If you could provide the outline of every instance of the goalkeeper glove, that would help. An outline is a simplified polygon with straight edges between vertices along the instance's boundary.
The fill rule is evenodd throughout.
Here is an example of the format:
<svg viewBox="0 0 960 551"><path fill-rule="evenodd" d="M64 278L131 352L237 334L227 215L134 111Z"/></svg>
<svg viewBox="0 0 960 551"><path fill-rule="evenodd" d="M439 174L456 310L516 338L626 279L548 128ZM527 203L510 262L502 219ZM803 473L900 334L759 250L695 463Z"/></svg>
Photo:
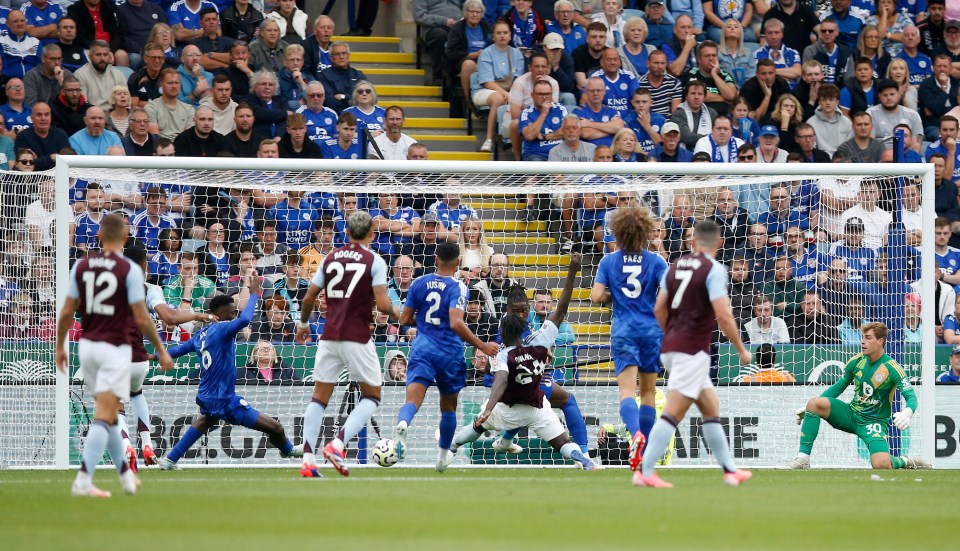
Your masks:
<svg viewBox="0 0 960 551"><path fill-rule="evenodd" d="M897 428L901 430L905 430L909 428L913 413L912 409L908 407L894 414L892 419L894 424Z"/></svg>
<svg viewBox="0 0 960 551"><path fill-rule="evenodd" d="M798 408L795 412L795 416L797 425L801 425L806 411L806 407L800 407L802 408Z"/></svg>

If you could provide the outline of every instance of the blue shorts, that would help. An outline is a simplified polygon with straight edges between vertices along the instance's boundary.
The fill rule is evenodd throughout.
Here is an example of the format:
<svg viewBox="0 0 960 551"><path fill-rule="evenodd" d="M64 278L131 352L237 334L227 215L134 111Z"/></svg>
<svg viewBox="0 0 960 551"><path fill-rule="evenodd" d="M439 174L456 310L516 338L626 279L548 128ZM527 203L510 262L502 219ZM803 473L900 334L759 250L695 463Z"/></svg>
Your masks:
<svg viewBox="0 0 960 551"><path fill-rule="evenodd" d="M466 383L466 363L462 351L459 353L438 355L425 352L414 347L411 351L407 371L407 384L418 383L428 387L435 383L441 395L454 395L464 388Z"/></svg>
<svg viewBox="0 0 960 551"><path fill-rule="evenodd" d="M221 399L204 398L199 396L195 399L202 414L217 419L222 420L233 425L238 425L254 429L259 416L259 412L253 408L242 396L235 395L229 398Z"/></svg>
<svg viewBox="0 0 960 551"><path fill-rule="evenodd" d="M627 366L638 366L640 373L658 373L660 369L660 353L662 342L662 336L615 337L611 338L611 352L616 374L619 375Z"/></svg>

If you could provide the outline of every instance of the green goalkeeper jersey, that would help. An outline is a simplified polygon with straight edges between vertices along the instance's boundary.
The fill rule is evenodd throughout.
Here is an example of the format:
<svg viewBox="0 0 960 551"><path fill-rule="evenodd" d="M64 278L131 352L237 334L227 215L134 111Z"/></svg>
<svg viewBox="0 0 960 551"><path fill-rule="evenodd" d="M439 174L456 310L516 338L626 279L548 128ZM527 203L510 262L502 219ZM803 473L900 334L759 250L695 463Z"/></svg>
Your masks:
<svg viewBox="0 0 960 551"><path fill-rule="evenodd" d="M846 364L842 378L821 394L825 397L837 398L850 383L854 383L854 398L850 404L852 409L862 417L875 421L889 422L892 414L891 410L897 389L901 392L911 410L917 411L917 400L912 385L905 379L905 372L900 364L884 353L876 362L871 362L867 356L859 353Z"/></svg>

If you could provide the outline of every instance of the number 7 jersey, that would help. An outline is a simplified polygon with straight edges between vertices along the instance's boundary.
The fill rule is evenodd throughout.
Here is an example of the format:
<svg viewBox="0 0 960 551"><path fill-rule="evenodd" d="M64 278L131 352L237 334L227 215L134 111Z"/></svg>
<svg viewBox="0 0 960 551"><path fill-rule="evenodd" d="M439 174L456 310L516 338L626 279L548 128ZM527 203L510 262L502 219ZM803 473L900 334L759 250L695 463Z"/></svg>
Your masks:
<svg viewBox="0 0 960 551"><path fill-rule="evenodd" d="M493 374L502 371L508 371L507 385L499 402L509 405L523 404L538 408L542 407L544 396L540 383L543 373L551 363L550 352L554 345L558 330L557 326L547 319L540 329L526 338L521 346L501 348L491 369Z"/></svg>
<svg viewBox="0 0 960 551"><path fill-rule="evenodd" d="M712 301L727 295L727 273L725 267L709 256L701 253L692 253L678 258L665 273L661 282L661 290L667 294L668 316L661 353L678 352L694 355L700 352L709 352L711 342L716 322Z"/></svg>

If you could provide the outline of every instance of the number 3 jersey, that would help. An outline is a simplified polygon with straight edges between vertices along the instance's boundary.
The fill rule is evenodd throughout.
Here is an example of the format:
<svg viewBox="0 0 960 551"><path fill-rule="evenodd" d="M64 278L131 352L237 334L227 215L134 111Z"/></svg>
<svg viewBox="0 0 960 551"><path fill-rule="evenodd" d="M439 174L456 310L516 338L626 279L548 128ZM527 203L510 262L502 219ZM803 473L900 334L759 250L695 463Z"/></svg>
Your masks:
<svg viewBox="0 0 960 551"><path fill-rule="evenodd" d="M643 251L639 253L626 253L618 251L604 256L600 261L595 281L607 287L610 291L613 305L613 313L611 323L611 334L612 338L625 337L658 336L663 333L654 315L654 308L659 290L660 281L668 266L665 260L657 254L649 251Z"/></svg>
<svg viewBox="0 0 960 551"><path fill-rule="evenodd" d="M90 254L76 263L71 271L67 296L78 300L78 310L80 314L83 333L82 338L99 342L104 342L118 346L129 344L128 328L132 314L129 305L144 301L144 278L141 269L122 255L110 252L99 252Z"/></svg>
<svg viewBox="0 0 960 551"><path fill-rule="evenodd" d="M418 278L412 283L405 300L405 306L416 310L417 337L413 342L412 348L434 354L463 354L464 341L450 328L449 309L465 310L467 290L463 282L457 280L452 277L435 274L427 274Z"/></svg>
<svg viewBox="0 0 960 551"><path fill-rule="evenodd" d="M500 402L510 406L520 404L541 408L545 396L539 385L544 372L551 363L550 351L554 344L559 329L549 320L544 322L540 329L527 337L521 345L502 348L498 353L496 362L491 369L493 374L502 371L508 371L507 384Z"/></svg>

